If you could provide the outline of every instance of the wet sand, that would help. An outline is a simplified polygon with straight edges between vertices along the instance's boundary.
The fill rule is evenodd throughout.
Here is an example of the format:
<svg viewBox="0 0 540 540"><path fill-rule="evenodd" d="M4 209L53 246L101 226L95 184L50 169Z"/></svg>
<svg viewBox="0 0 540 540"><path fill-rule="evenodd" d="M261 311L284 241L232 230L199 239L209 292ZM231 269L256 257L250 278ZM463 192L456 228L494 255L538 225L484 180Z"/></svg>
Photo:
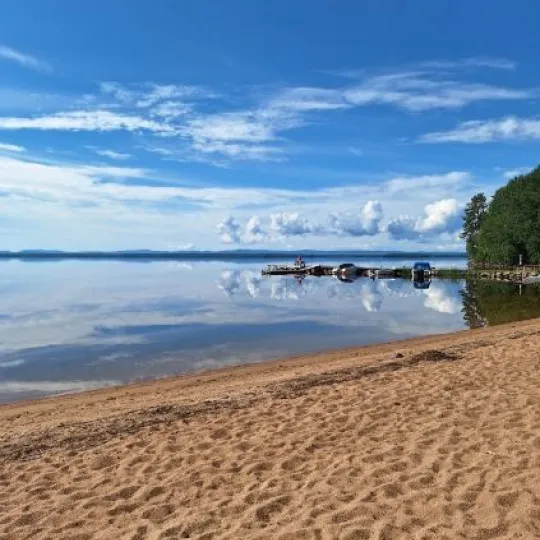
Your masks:
<svg viewBox="0 0 540 540"><path fill-rule="evenodd" d="M0 539L140 540L183 539L369 540L540 539L540 319L492 328L301 357L130 386L0 407Z"/></svg>

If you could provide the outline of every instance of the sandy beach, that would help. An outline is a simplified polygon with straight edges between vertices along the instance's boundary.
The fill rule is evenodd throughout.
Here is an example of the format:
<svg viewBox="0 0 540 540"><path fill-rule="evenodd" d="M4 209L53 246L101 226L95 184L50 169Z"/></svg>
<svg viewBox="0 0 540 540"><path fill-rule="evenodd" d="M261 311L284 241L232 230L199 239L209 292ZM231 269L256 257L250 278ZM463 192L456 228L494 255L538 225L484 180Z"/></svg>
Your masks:
<svg viewBox="0 0 540 540"><path fill-rule="evenodd" d="M301 357L129 386L0 407L0 539L5 540L151 540L180 539L371 540L540 539L540 319L504 326Z"/></svg>

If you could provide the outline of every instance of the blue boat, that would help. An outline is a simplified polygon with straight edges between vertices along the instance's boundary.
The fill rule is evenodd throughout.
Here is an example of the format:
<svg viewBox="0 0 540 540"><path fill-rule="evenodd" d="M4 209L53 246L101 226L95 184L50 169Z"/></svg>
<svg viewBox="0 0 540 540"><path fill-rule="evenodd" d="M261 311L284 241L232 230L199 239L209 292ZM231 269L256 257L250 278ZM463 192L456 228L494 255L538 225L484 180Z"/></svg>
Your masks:
<svg viewBox="0 0 540 540"><path fill-rule="evenodd" d="M416 262L412 269L412 277L413 281L418 282L423 282L431 278L432 270L431 266L429 262Z"/></svg>

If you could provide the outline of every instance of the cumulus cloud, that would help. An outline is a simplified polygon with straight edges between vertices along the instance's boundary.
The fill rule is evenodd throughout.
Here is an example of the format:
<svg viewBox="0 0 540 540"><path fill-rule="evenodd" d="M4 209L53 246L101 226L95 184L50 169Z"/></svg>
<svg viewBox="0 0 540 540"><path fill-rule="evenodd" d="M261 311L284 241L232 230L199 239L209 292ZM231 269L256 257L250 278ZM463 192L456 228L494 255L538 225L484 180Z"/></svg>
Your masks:
<svg viewBox="0 0 540 540"><path fill-rule="evenodd" d="M383 217L383 209L381 203L377 201L368 201L362 210L359 215L351 214L331 214L329 218L329 231L338 235L357 236L371 236L377 234L380 229L380 224Z"/></svg>
<svg viewBox="0 0 540 540"><path fill-rule="evenodd" d="M220 237L222 242L228 244L239 243L241 242L240 235L240 226L238 222L232 216L228 216L221 222L217 226L217 231Z"/></svg>
<svg viewBox="0 0 540 540"><path fill-rule="evenodd" d="M269 215L269 226L267 231L263 226L259 216L251 216L243 226L233 216L229 216L218 224L217 230L222 242L227 244L234 243L254 244L286 237L301 236L309 234L321 234L324 230L321 226L311 221L304 216L298 213L293 213L282 212Z"/></svg>
<svg viewBox="0 0 540 540"><path fill-rule="evenodd" d="M407 239L412 240L417 240L445 233L453 233L460 229L462 210L456 199L445 199L426 205L423 216L416 218L405 216L390 221L387 226L387 231L390 237L397 240Z"/></svg>
<svg viewBox="0 0 540 540"><path fill-rule="evenodd" d="M377 201L368 201L359 214L330 214L327 225L316 222L297 212L280 212L268 215L269 225L267 231L263 226L260 216L251 216L245 225L241 225L234 217L230 216L218 224L217 230L224 243L260 243L271 240L310 235L368 236L372 236L380 232L380 225L383 215L382 205Z"/></svg>
<svg viewBox="0 0 540 540"><path fill-rule="evenodd" d="M247 244L260 243L281 238L297 236L303 236L309 234L321 234L325 230L319 225L314 223L304 216L298 213L293 213L282 212L269 215L269 227L267 232L264 228L259 216L251 216L243 226L233 216L229 216L217 225L217 229L223 243L242 243Z"/></svg>
<svg viewBox="0 0 540 540"><path fill-rule="evenodd" d="M2 59L15 62L24 67L30 68L39 71L49 71L51 66L31 55L23 53L10 47L4 45L0 45L0 59Z"/></svg>
<svg viewBox="0 0 540 540"><path fill-rule="evenodd" d="M326 223L311 219L298 212L282 212L270 214L267 218L252 215L244 225L232 216L228 217L218 225L218 231L224 243L260 243L294 237L315 236L328 236L350 237L373 236L385 233L393 240L408 240L425 241L442 234L452 234L459 230L462 224L462 208L454 198L447 198L428 204L424 208L424 214L418 217L403 216L389 220L386 225L382 224L384 215L382 204L378 201L368 201L359 213L337 213L329 215ZM263 226L266 221L268 227Z"/></svg>
<svg viewBox="0 0 540 540"><path fill-rule="evenodd" d="M402 209L418 207L418 200L396 202L384 182L373 187L361 186L344 186L313 190L296 190L271 188L209 187L188 185L180 178L162 178L157 184L153 180L161 177L154 171L136 167L126 167L119 164L98 165L55 164L7 154L0 156L0 189L4 195L2 199L2 212L12 215L30 215L38 205L46 220L57 222L56 214L70 214L81 211L107 215L106 222L95 217L114 236L117 221L124 218L142 223L152 222L157 231L160 223L170 225L173 214L179 210L200 211L200 216L193 228L197 227L202 245L215 245L219 237L227 244L250 244L281 243L287 238L294 239L305 237L308 248L316 242L315 238L336 237L341 239L377 236L387 230L383 222L383 205L385 218L398 216ZM440 203L433 208L430 204L426 208L427 213L420 218L401 218L390 222L388 229L391 238L407 238L423 241L449 229L455 206ZM436 199L444 201L451 190L437 190ZM188 238L172 239L174 243L191 241L192 231ZM246 201L250 202L250 209L260 209L247 214ZM229 216L220 223L215 233L220 216ZM330 215L326 212L329 207L335 211ZM192 222L188 212L185 219Z"/></svg>
<svg viewBox="0 0 540 540"><path fill-rule="evenodd" d="M257 243L262 242L266 239L266 234L262 227L260 220L258 216L251 216L246 225L245 230L243 236L243 241L247 243Z"/></svg>
<svg viewBox="0 0 540 540"><path fill-rule="evenodd" d="M423 233L434 234L439 234L445 232L452 232L458 229L461 225L460 207L455 199L446 199L430 204L425 207L425 216L418 221L418 230Z"/></svg>
<svg viewBox="0 0 540 540"><path fill-rule="evenodd" d="M521 118L513 116L509 116L501 119L493 120L478 120L463 122L454 130L428 133L419 138L421 142L430 143L443 143L448 142L471 143L482 143L511 140L535 140L540 139L540 119L532 118Z"/></svg>
<svg viewBox="0 0 540 540"><path fill-rule="evenodd" d="M270 215L270 229L274 235L287 237L292 236L300 236L312 233L317 233L321 230L319 226L312 222L306 217L298 213L291 213L281 212Z"/></svg>

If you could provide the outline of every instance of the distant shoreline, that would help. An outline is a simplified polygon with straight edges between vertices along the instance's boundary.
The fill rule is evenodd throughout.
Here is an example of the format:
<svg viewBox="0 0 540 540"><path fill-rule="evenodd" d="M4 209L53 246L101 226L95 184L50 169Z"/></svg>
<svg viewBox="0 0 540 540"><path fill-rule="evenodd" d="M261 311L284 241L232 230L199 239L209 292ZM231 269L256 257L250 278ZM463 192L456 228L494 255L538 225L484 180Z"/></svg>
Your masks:
<svg viewBox="0 0 540 540"><path fill-rule="evenodd" d="M312 259L333 259L340 257L355 259L384 258L392 259L429 258L437 258L460 259L466 258L466 253L446 252L422 252L370 251L310 251L306 250L290 251L253 251L249 250L213 251L136 251L117 251L113 252L91 251L70 252L66 251L37 251L30 250L15 252L5 251L0 253L0 259L21 259L44 260L73 259L145 259L149 260L156 259L182 260L187 259L198 260L267 259L290 258L300 255L305 258Z"/></svg>

